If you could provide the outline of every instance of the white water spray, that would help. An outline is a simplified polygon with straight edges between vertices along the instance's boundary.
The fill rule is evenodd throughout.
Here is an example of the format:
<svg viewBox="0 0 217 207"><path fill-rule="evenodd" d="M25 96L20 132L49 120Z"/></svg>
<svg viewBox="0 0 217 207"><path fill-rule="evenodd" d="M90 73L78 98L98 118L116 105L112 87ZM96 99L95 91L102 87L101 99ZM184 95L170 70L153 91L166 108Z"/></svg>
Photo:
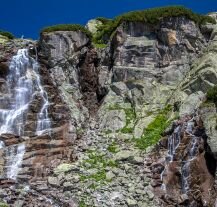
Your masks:
<svg viewBox="0 0 217 207"><path fill-rule="evenodd" d="M9 69L9 73L6 79L7 88L8 90L7 94L2 97L0 101L2 108L0 111L0 134L7 134L7 133L16 135L21 136L25 135L25 130L26 118L28 111L29 106L31 102L36 96L41 98L41 102L42 106L37 116L37 125L35 133L37 135L41 135L45 131L51 128L51 124L50 120L48 116L48 109L49 105L48 96L41 83L39 72L39 65L36 60L30 57L27 49L20 49L14 57L12 58ZM12 179L16 179L25 153L25 144L20 144L12 146L5 148L4 142L0 140L0 149L4 149L6 156L6 160L5 171L6 177Z"/></svg>

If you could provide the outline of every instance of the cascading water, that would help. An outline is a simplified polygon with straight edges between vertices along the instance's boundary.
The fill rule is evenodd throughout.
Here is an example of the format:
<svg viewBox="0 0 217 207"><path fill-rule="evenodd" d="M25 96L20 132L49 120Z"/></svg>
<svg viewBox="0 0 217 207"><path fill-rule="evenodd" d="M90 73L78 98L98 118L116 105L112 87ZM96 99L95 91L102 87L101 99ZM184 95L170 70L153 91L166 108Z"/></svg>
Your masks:
<svg viewBox="0 0 217 207"><path fill-rule="evenodd" d="M168 144L168 161L172 161L174 160L174 156L176 152L176 150L180 143L181 139L181 126L177 126L175 129L173 134L169 137Z"/></svg>
<svg viewBox="0 0 217 207"><path fill-rule="evenodd" d="M8 95L5 96L1 102L9 103L5 108L0 110L0 121L1 125L0 130L0 134L9 133L19 135L23 135L23 128L26 111L28 108L28 104L30 100L33 90L32 85L32 79L27 77L27 73L29 72L29 59L27 54L27 50L21 49L23 50L19 50L16 56L14 56L10 64L9 73L7 77L7 83Z"/></svg>
<svg viewBox="0 0 217 207"><path fill-rule="evenodd" d="M12 58L9 69L9 73L6 78L7 90L7 94L3 96L0 100L1 105L3 109L0 109L0 134L12 134L16 135L21 136L25 135L25 129L26 119L28 111L29 106L31 102L36 96L41 98L41 102L42 106L37 116L37 125L35 134L40 135L46 130L50 129L51 125L50 120L48 116L48 109L49 105L48 96L42 85L40 80L39 69L39 65L36 60L29 56L28 49L20 49L14 57ZM5 168L6 168L5 173L7 178L16 179L20 165L22 164L23 157L25 153L25 144L21 144L10 146L6 148L2 139L0 142L0 148L4 150L7 158Z"/></svg>
<svg viewBox="0 0 217 207"><path fill-rule="evenodd" d="M195 118L194 116L191 120L188 116L188 118L179 122L175 128L172 134L168 139L168 153L166 157L165 162L166 166L164 170L161 174L161 179L163 182L165 174L165 170L170 168L168 166L173 164L173 162L180 162L181 164L181 184L182 192L183 194L187 194L189 190L190 186L189 187L190 167L191 163L195 158L198 152L199 144L201 140L201 138L194 135L194 131L193 130L195 126ZM181 148L188 146L189 147L187 153L184 157L178 157L177 152L178 150L179 152ZM161 188L164 190L168 189L164 181ZM183 137L188 137L188 142L184 141L183 142Z"/></svg>
<svg viewBox="0 0 217 207"><path fill-rule="evenodd" d="M40 82L40 80L39 76L37 76L37 80L40 92L39 92L42 99L43 104L41 110L38 115L37 120L37 127L36 131L37 135L39 135L43 134L44 130L49 129L50 129L51 125L51 123L48 114L48 109L49 105L48 96L46 92L43 88Z"/></svg>
<svg viewBox="0 0 217 207"><path fill-rule="evenodd" d="M21 166L23 158L25 151L25 144L19 144L18 146L14 146L9 148L7 152L9 159L7 163L7 178L14 179L16 179L17 176L19 171L19 167Z"/></svg>

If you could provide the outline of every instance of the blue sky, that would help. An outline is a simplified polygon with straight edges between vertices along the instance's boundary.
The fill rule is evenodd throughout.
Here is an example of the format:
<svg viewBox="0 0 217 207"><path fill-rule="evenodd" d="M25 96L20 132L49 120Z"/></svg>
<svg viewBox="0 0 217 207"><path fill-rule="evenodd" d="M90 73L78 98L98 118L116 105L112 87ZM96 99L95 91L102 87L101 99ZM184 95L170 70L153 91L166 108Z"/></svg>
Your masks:
<svg viewBox="0 0 217 207"><path fill-rule="evenodd" d="M13 33L18 37L22 35L36 39L38 38L40 29L46 26L57 24L66 23L75 23L84 24L90 19L95 17L102 16L111 18L125 12L133 10L137 10L161 6L172 5L183 5L190 8L196 12L205 14L212 11L217 11L217 0L8 0L4 0L1 2L0 23L0 29L4 29Z"/></svg>

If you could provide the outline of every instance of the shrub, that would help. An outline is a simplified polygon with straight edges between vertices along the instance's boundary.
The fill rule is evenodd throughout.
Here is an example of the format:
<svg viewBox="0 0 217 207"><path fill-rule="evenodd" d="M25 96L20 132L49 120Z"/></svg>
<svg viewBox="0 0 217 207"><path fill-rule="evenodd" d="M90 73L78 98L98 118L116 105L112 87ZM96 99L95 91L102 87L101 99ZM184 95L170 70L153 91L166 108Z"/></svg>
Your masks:
<svg viewBox="0 0 217 207"><path fill-rule="evenodd" d="M61 24L57 25L51 26L45 28L41 30L41 33L48 33L56 31L80 31L84 33L89 37L91 37L92 36L89 30L87 30L84 26L77 24Z"/></svg>
<svg viewBox="0 0 217 207"><path fill-rule="evenodd" d="M14 35L12 33L5 31L0 31L0 35L4 36L10 39L14 39Z"/></svg>
<svg viewBox="0 0 217 207"><path fill-rule="evenodd" d="M217 85L215 85L215 86L209 89L207 93L207 101L209 101L215 103L216 107L217 105Z"/></svg>
<svg viewBox="0 0 217 207"><path fill-rule="evenodd" d="M173 17L184 16L188 18L198 24L201 25L207 22L209 22L215 24L215 20L211 17L197 14L186 8L182 6L169 6L167 7L163 7L144 10L138 11L132 11L116 17L114 20L104 21L104 24L99 27L97 35L95 37L95 41L99 43L104 43L106 39L112 35L112 34L116 29L122 22L145 22L153 25L158 23L162 18Z"/></svg>

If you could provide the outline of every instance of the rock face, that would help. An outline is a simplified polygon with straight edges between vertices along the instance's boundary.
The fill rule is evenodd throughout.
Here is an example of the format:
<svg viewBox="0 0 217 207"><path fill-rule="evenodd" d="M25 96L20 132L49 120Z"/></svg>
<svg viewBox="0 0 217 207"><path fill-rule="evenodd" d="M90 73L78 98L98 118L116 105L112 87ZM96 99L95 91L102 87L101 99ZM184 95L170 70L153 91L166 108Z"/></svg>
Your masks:
<svg viewBox="0 0 217 207"><path fill-rule="evenodd" d="M114 81L121 81L134 80L146 78L150 78L154 79L157 75L162 79L159 81L165 85L176 85L185 75L189 70L189 66L192 60L202 49L206 45L206 41L201 32L195 24L195 23L185 18L179 18L172 18L164 20L154 27L143 23L132 22L123 24L117 29L112 42L114 49Z"/></svg>
<svg viewBox="0 0 217 207"><path fill-rule="evenodd" d="M37 88L35 92L30 98L30 102L28 104L28 112L21 111L23 116L25 117L25 122L23 122L23 133L19 134L4 133L0 135L1 143L1 150L0 148L1 157L0 164L1 184L6 191L1 193L8 195L2 198L12 206L17 206L17 199L13 191L8 191L8 186L19 183L23 183L17 189L25 188L28 193L30 188L33 193L33 186L39 187L46 184L46 176L50 173L51 169L59 164L61 160L70 160L72 152L71 146L74 141L75 137L70 129L71 124L71 120L68 114L69 109L64 103L58 90L51 80L49 73L42 64L40 68L41 81L48 97L49 104L48 108L48 112L52 128L42 134L37 134L37 128L38 120L43 102L42 101L42 97L39 93ZM32 48L36 47L36 43L28 40L15 40L13 41L8 41L2 46L5 51L2 55L1 64L2 71L1 100L1 108L6 111L11 101L8 93L13 93L6 87L9 87L8 79L9 75L9 67L12 57L20 48L29 48L29 54L32 54ZM34 66L29 63L26 75L25 72L25 68L23 68L23 78L29 78L34 73L30 74L31 68ZM26 199L22 200L23 205L28 204L32 198L27 196ZM26 56L26 61L33 61L30 56ZM20 66L15 67L25 67L24 63L20 62ZM1 127L6 121L8 120L1 120ZM17 124L18 126L21 120L17 119ZM13 116L16 116L17 111L14 112ZM5 100L9 101L5 106ZM33 52L32 56L35 56L34 51ZM4 119L8 119L7 115ZM13 70L12 65L10 69ZM8 99L4 98L8 96Z"/></svg>
<svg viewBox="0 0 217 207"><path fill-rule="evenodd" d="M163 198L164 205L172 205L178 204L182 206L208 206L206 205L214 206L216 195L214 184L214 179L216 168L216 162L207 142L207 137L200 116L194 116L193 118L189 116L182 119L176 122L173 127L175 129L168 139L168 153L166 156L164 163L161 163L162 159L160 155L158 160L152 167L154 177L159 184L162 183L158 188L156 185L156 192L163 194L162 198Z"/></svg>
<svg viewBox="0 0 217 207"><path fill-rule="evenodd" d="M152 206L213 206L217 202L215 190L215 172L217 155L216 126L216 108L214 104L206 104L206 92L217 83L216 52L216 25L207 24L200 27L185 17L172 17L160 20L156 26L140 22L123 22L114 32L111 40L107 47L102 49L96 48L87 35L80 31L61 31L42 33L39 42L24 40L8 40L0 37L0 91L2 98L7 92L7 76L11 59L16 54L18 49L28 48L29 54L34 60L38 60L40 77L43 88L46 92L49 100L48 115L52 123L51 130L38 135L34 133L36 129L36 125L43 99L39 96L32 96L24 127L26 132L21 136L11 133L0 134L0 172L5 172L10 150L17 153L21 147L25 145L25 151L21 157L17 179L10 179L0 178L0 198L11 206L97 206L133 206L137 207ZM86 27L95 34L98 21L90 21ZM0 107L2 110L7 103L1 103ZM171 122L176 118L175 125Z"/></svg>
<svg viewBox="0 0 217 207"><path fill-rule="evenodd" d="M99 113L102 121L113 116L113 120L119 120L118 124L114 124L120 126L121 117L117 118L117 112L114 118L112 109L126 110L131 109L135 112L135 117L133 121L131 118L130 128L132 128L134 136L138 138L142 135L143 130L153 119L160 109L164 108L170 99L173 93L179 85L185 78L189 71L191 71L191 66L195 58L199 56L208 44L207 35L202 32L193 21L181 17L177 18L171 18L161 21L158 25L152 26L143 23L133 22L124 23L118 27L111 42L112 60L112 69L111 86ZM204 95L196 95L197 99L192 94L192 98L195 104L199 103ZM110 127L108 122L107 126L101 125L113 131L113 122ZM121 125L126 125L125 119ZM182 94L176 98L180 97L184 99ZM178 102L178 100L173 102Z"/></svg>

